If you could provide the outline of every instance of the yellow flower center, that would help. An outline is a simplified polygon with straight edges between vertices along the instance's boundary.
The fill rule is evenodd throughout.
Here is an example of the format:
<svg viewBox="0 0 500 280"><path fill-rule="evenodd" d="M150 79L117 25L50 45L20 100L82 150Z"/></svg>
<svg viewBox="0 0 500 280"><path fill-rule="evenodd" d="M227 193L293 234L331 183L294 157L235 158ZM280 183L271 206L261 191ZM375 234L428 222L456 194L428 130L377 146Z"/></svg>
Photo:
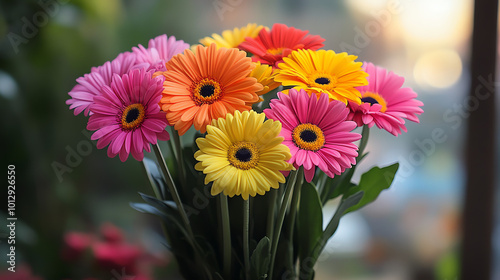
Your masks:
<svg viewBox="0 0 500 280"><path fill-rule="evenodd" d="M231 145L228 152L228 159L231 165L235 166L235 167L243 170L247 170L256 167L258 163L259 159L259 151L257 147L254 143L250 142L246 142L238 142Z"/></svg>
<svg viewBox="0 0 500 280"><path fill-rule="evenodd" d="M304 124L301 124L294 128L292 132L292 139L296 146L304 150L317 151L322 148L325 142L325 138L322 130L317 126L313 124L308 123Z"/></svg>
<svg viewBox="0 0 500 280"><path fill-rule="evenodd" d="M321 88L326 90L330 90L336 87L337 83L337 78L334 76L330 74L322 73L314 73L309 79L309 86Z"/></svg>
<svg viewBox="0 0 500 280"><path fill-rule="evenodd" d="M196 105L200 106L204 104L211 104L220 99L221 95L222 95L222 91L220 83L210 78L205 78L200 81L193 83L192 87L191 85L192 98Z"/></svg>
<svg viewBox="0 0 500 280"><path fill-rule="evenodd" d="M381 112L385 112L387 109L387 104L384 98L380 95L376 93L370 92L363 92L362 95L361 101L364 103L370 103L371 105L376 104L382 105Z"/></svg>
<svg viewBox="0 0 500 280"><path fill-rule="evenodd" d="M273 49L269 49L268 48L267 53L269 53L273 55L281 55L283 51L284 48L275 48Z"/></svg>
<svg viewBox="0 0 500 280"><path fill-rule="evenodd" d="M121 127L126 130L131 130L136 128L141 125L144 120L145 114L145 110L143 105L139 103L135 103L128 106L123 110L121 118Z"/></svg>

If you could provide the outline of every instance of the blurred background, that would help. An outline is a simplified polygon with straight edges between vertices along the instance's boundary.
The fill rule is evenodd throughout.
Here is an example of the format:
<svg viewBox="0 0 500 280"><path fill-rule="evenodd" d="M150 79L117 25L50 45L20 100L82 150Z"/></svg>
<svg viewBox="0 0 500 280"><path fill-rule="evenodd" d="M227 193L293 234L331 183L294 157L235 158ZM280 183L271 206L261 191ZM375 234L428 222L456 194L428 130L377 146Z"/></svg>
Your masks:
<svg viewBox="0 0 500 280"><path fill-rule="evenodd" d="M16 180L16 262L28 277L18 279L119 279L123 271L96 266L91 260L71 257L85 244L101 248L106 253L106 243L118 246L137 264L136 269L148 279L176 279L175 266L166 250L157 244L156 219L131 209L128 201L140 202L137 192L152 193L140 162L132 160L124 162L106 157L106 150L98 150L85 129L87 118L81 115L75 117L65 103L76 79L96 67L139 44L147 45L149 39L165 33L194 45L203 37L252 22L271 27L275 23L283 23L325 38L325 48L357 55L360 61L370 61L405 77L405 85L414 89L425 104L420 124L408 123L408 132L396 138L385 131L373 129L367 149L370 153L359 169L364 172L374 165L384 166L399 161L401 165L392 188L382 193L378 200L361 211L347 215L341 222L339 230L326 248L317 267L316 279L458 279L459 264L460 218L463 203L464 175L464 138L469 111L466 97L469 86L469 64L473 0L352 0L338 1L316 0L269 1L237 0L190 1L48 0L17 1L0 0L0 67L1 169L15 164ZM495 253L493 279L500 279L500 215L497 207L493 249ZM1 227L0 279L9 279L4 272L7 267L7 228ZM0 220L6 220L6 195L2 194ZM484 77L486 85L493 77ZM335 202L330 206L333 213ZM497 206L500 198L497 191Z"/></svg>

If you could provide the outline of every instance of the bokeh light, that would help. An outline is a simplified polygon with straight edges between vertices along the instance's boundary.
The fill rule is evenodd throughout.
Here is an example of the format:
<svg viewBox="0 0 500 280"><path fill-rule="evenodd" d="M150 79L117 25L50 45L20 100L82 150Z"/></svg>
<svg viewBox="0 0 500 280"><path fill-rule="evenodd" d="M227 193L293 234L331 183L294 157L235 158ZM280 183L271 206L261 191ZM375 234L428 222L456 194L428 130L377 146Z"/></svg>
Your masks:
<svg viewBox="0 0 500 280"><path fill-rule="evenodd" d="M414 67L414 77L416 81L421 87L426 88L432 87L440 89L449 87L456 83L461 76L462 72L462 62L458 53L451 49L439 49L441 50L428 51L421 55L417 60Z"/></svg>
<svg viewBox="0 0 500 280"><path fill-rule="evenodd" d="M451 46L464 41L469 37L471 30L470 26L471 22L471 13L470 15L472 1L468 0L429 0L411 1L407 0L402 2L402 14L400 19L403 30L402 34L416 44L429 47L445 44Z"/></svg>

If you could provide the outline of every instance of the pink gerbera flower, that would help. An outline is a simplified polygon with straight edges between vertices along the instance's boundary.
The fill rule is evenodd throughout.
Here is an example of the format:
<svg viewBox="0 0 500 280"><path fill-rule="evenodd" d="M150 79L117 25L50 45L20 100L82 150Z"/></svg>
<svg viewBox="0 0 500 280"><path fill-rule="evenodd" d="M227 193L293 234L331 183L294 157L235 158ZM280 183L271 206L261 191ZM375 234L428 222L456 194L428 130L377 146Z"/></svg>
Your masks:
<svg viewBox="0 0 500 280"><path fill-rule="evenodd" d="M87 130L98 130L92 135L91 140L98 140L97 148L101 149L108 145L108 157L115 157L118 153L121 161L125 161L131 153L136 160L142 160L144 156L143 151L150 152L150 144L156 144L158 139L163 140L168 140L169 136L165 129L168 123L164 112L160 111L159 102L161 98L163 89L163 76L152 78L153 72L142 69L135 69L122 76L115 74L110 86L103 86L101 95L95 97L90 109L93 113L89 119Z"/></svg>
<svg viewBox="0 0 500 280"><path fill-rule="evenodd" d="M266 29L262 29L259 33L258 37L254 38L247 37L246 41L240 44L238 48L251 53L255 56L252 57L253 61L259 61L263 64L269 64L276 68L278 63L283 62L283 58L289 55L293 50L302 49L307 49L316 50L324 46L323 42L326 40L317 35L307 35L309 31L304 31L281 24L275 23L270 31Z"/></svg>
<svg viewBox="0 0 500 280"><path fill-rule="evenodd" d="M288 95L278 92L278 99L271 100L270 109L265 109L264 112L268 118L280 121L282 125L281 135L286 139L282 142L289 147L292 157L288 162L293 164L297 168L303 165L306 182L311 182L315 173L316 165L330 177L341 174L347 168L354 164L357 156L357 146L351 142L361 139L361 134L350 132L356 127L356 123L346 120L349 111L343 102L335 100L329 101L328 95L320 93L319 98L315 94L310 95L302 89L298 90L290 89Z"/></svg>
<svg viewBox="0 0 500 280"><path fill-rule="evenodd" d="M132 68L145 66L145 64L140 65L136 65L136 55L130 52L125 52L119 54L116 58L111 61L108 61L101 66L92 68L90 73L78 78L77 83L69 93L72 98L66 101L66 105L70 105L70 109L74 109L74 114L77 115L83 112L85 116L91 115L90 106L93 102L94 96L100 95L102 87L110 85L114 74L122 75L129 72Z"/></svg>
<svg viewBox="0 0 500 280"><path fill-rule="evenodd" d="M396 136L402 133L401 130L407 132L404 119L419 123L418 117L423 111L420 107L424 103L415 99L418 95L410 88L402 88L404 82L404 78L375 65L365 62L363 66L364 71L368 73L368 86L357 87L362 96L360 105L350 102L348 107L352 110L347 118L356 122L358 126L368 125L369 128L376 124L378 128L384 129Z"/></svg>
<svg viewBox="0 0 500 280"><path fill-rule="evenodd" d="M83 112L87 116L92 114L90 107L95 96L101 95L102 87L110 85L114 74L122 75L127 73L133 69L147 68L148 70L165 71L165 63L170 60L172 56L183 52L190 45L181 40L176 41L174 35L169 38L165 35L162 35L150 40L147 49L140 45L133 48L133 52L127 52L121 53L114 59L105 63L101 66L92 68L90 73L83 76L77 79L77 85L68 93L72 98L66 101L66 105L70 105L70 109L74 109L74 114L77 115Z"/></svg>
<svg viewBox="0 0 500 280"><path fill-rule="evenodd" d="M166 71L165 63L169 61L174 55L181 53L186 49L191 46L182 40L178 40L173 36L168 37L164 34L154 38L149 41L148 48L146 48L141 45L132 48L133 52L137 55L138 62L144 62L150 65L149 69L153 69L156 71Z"/></svg>

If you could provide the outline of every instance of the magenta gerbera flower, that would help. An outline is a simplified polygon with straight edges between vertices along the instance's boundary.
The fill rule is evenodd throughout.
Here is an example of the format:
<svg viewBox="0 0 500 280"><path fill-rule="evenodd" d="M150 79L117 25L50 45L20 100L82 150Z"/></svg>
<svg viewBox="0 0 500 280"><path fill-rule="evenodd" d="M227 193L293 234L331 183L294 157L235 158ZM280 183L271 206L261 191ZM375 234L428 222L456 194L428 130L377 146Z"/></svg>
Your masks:
<svg viewBox="0 0 500 280"><path fill-rule="evenodd" d="M164 34L154 38L150 40L148 44L148 48L146 48L141 45L132 48L133 52L137 55L138 62L144 62L150 65L149 69L153 69L156 71L166 71L165 63L169 61L174 55L182 53L186 49L191 46L182 40L178 40L173 36L168 37Z"/></svg>
<svg viewBox="0 0 500 280"><path fill-rule="evenodd" d="M292 157L288 162L293 164L297 168L303 165L306 182L311 182L315 173L316 165L330 177L340 174L355 163L358 147L352 142L361 139L361 134L350 132L356 127L356 123L351 121L345 121L349 112L344 103L336 100L329 101L328 95L320 94L318 99L315 94L309 95L305 90L290 89L288 95L278 92L278 99L271 100L270 109L265 109L264 112L268 118L280 121L282 125L281 135L286 139L282 142L289 147Z"/></svg>
<svg viewBox="0 0 500 280"><path fill-rule="evenodd" d="M364 62L363 67L364 71L368 73L368 86L357 87L362 96L360 105L350 102L348 106L351 110L348 119L356 122L358 126L368 125L369 128L375 125L379 128L384 129L396 136L404 131L407 132L405 124L405 119L419 123L418 116L424 111L419 107L424 106L422 102L415 99L418 95L410 88L402 88L404 82L404 78L386 70L386 69L376 66L371 63Z"/></svg>
<svg viewBox="0 0 500 280"><path fill-rule="evenodd" d="M77 83L69 93L72 98L66 101L66 105L70 105L70 109L74 109L74 114L77 115L83 112L85 116L91 115L90 106L93 102L94 96L100 95L102 87L111 85L113 74L122 75L129 72L133 68L138 68L146 66L148 64L143 64L137 65L136 59L136 55L130 52L125 52L119 54L116 58L111 61L108 61L101 66L93 67L92 68L90 73L76 79Z"/></svg>
<svg viewBox="0 0 500 280"><path fill-rule="evenodd" d="M90 109L94 113L90 116L87 128L89 130L97 130L91 137L92 141L98 139L97 148L101 149L108 145L108 157L114 157L118 154L121 161L125 161L131 153L136 160L142 160L144 156L143 150L150 152L150 144L156 144L158 140L169 140L169 134L164 130L168 124L165 113L160 110L159 102L161 98L163 89L163 76L152 78L153 72L142 69L135 69L130 72L121 76L117 74L114 75L110 86L103 86L101 95L95 97Z"/></svg>
<svg viewBox="0 0 500 280"><path fill-rule="evenodd" d="M263 64L267 64L276 67L279 63L283 62L283 58L289 55L293 51L299 49L307 49L316 50L324 46L323 42L326 40L317 35L308 35L309 31L305 31L301 30L281 24L275 23L270 31L265 28L261 30L256 38L247 37L245 41L240 44L238 48L251 53L255 56L252 57L253 61L259 61Z"/></svg>

